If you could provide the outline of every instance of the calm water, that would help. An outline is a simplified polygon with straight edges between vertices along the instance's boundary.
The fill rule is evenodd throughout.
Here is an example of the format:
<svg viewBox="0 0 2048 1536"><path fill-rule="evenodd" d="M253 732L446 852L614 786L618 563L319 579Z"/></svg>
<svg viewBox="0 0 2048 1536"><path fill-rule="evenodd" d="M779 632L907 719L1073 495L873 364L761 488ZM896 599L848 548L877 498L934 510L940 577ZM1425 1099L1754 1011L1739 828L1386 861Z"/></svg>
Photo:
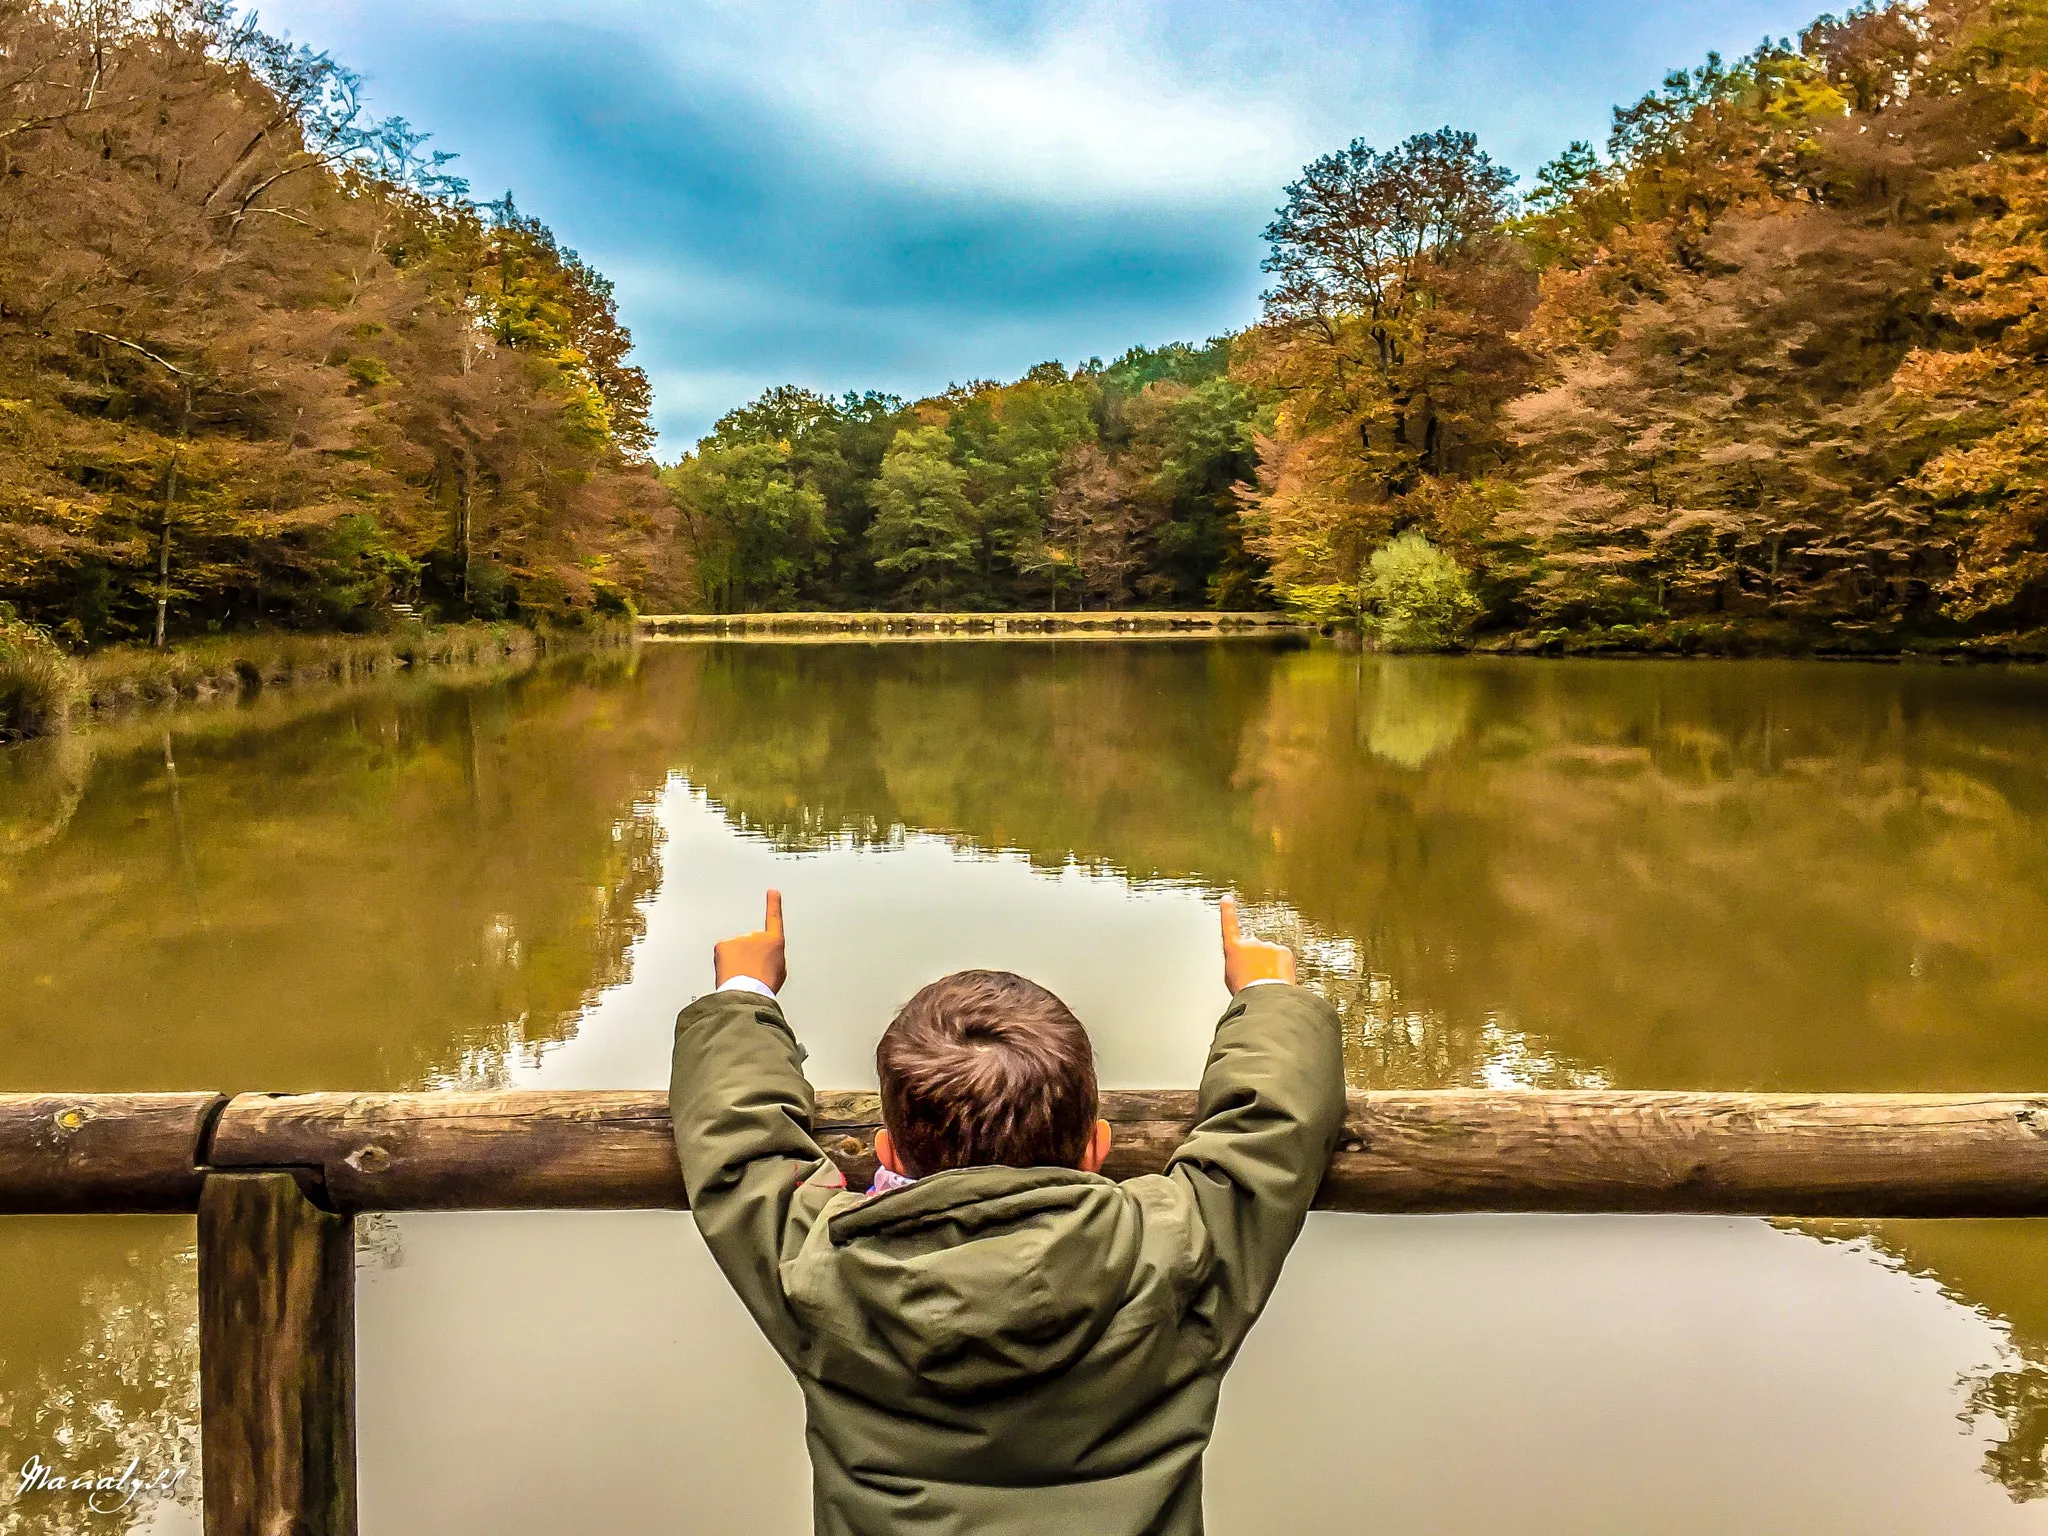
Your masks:
<svg viewBox="0 0 2048 1536"><path fill-rule="evenodd" d="M1808 665L1387 659L1249 641L666 644L499 681L413 681L152 719L0 756L0 1090L660 1085L674 1011L707 984L710 940L755 920L765 884L787 892L793 978L784 996L821 1086L872 1085L871 1044L895 1004L930 976L969 964L1016 967L1060 990L1092 1028L1108 1085L1192 1085L1222 993L1209 900L1235 888L1263 933L1295 943L1346 1018L1354 1083L1841 1089L2048 1089L2048 672ZM1228 1387L1210 1474L1214 1530L1608 1533L2048 1532L2048 1237L2037 1224L1785 1225L1726 1219L1316 1217ZM807 1531L799 1398L714 1274L686 1215L450 1215L365 1222L360 1327L364 1531ZM112 1517L14 1490L22 1462L196 1464L189 1219L0 1221L0 1531L196 1531L190 1501Z"/></svg>

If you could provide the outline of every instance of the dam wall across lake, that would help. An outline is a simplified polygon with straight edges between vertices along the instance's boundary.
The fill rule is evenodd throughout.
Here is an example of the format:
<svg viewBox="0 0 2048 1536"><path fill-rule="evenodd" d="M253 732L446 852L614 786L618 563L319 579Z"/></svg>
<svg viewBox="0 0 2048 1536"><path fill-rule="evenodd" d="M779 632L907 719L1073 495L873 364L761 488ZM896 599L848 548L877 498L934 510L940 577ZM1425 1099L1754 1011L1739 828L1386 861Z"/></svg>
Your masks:
<svg viewBox="0 0 2048 1536"><path fill-rule="evenodd" d="M850 634L921 635L1173 634L1278 632L1310 629L1308 625L1284 613L1262 611L1232 612L1122 610L1091 612L770 612L766 613L642 615L635 621L643 633L655 635L797 636Z"/></svg>

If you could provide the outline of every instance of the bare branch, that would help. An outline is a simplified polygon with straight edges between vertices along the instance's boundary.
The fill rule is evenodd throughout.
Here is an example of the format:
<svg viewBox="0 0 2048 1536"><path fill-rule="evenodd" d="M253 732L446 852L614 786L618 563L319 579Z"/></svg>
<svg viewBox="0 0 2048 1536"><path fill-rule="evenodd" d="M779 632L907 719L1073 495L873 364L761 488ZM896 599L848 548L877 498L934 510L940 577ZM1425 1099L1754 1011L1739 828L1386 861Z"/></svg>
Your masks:
<svg viewBox="0 0 2048 1536"><path fill-rule="evenodd" d="M51 126L75 118L129 103L136 99L131 97L120 100L93 104L18 122L5 128L0 128L0 141L19 134Z"/></svg>
<svg viewBox="0 0 2048 1536"><path fill-rule="evenodd" d="M187 370L179 368L158 354L134 341L108 333L78 327L77 334L102 340L136 352L181 378L189 379L195 376Z"/></svg>

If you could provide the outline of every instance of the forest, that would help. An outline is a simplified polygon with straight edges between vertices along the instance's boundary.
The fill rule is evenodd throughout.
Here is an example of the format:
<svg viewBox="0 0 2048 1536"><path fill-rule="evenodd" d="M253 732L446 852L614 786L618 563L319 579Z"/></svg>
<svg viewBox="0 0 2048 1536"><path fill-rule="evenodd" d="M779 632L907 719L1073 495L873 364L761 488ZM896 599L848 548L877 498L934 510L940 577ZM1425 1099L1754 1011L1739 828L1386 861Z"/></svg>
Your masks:
<svg viewBox="0 0 2048 1536"><path fill-rule="evenodd" d="M2048 0L1875 0L1731 62L1713 56L1615 113L1606 145L1574 144L1521 187L1470 134L1446 127L1380 150L1360 140L1316 160L1276 196L1261 314L1241 333L958 385L922 401L781 386L732 411L674 464L654 462L650 395L606 280L511 200L480 204L404 120L372 118L345 66L269 36L213 0L0 0L0 630L72 650L261 628L376 630L408 617L569 625L640 609L1278 607L1406 649L1497 643L1633 648L1873 649L1968 642L2040 650L2048 603Z"/></svg>
<svg viewBox="0 0 2048 1536"><path fill-rule="evenodd" d="M1359 141L1304 168L1267 230L1269 287L1258 322L1230 337L963 386L919 403L778 389L725 417L695 451L666 472L705 607L1282 605L1324 623L1360 624L1391 645L1434 647L1492 634L1610 646L1888 649L1974 637L2040 649L2048 605L2048 7L2039 0L1902 0L1826 17L1733 63L1714 57L1616 113L1605 148L1576 143L1536 174L1525 196L1470 135L1446 127L1381 151Z"/></svg>
<svg viewBox="0 0 2048 1536"><path fill-rule="evenodd" d="M660 590L672 543L670 506L648 461L650 396L605 280L510 200L479 206L404 120L370 117L355 76L326 56L267 35L214 0L155 5L115 0L0 0L0 593L16 616L72 648L251 628L370 629L390 623L394 604L451 618L557 620L627 609L636 594Z"/></svg>

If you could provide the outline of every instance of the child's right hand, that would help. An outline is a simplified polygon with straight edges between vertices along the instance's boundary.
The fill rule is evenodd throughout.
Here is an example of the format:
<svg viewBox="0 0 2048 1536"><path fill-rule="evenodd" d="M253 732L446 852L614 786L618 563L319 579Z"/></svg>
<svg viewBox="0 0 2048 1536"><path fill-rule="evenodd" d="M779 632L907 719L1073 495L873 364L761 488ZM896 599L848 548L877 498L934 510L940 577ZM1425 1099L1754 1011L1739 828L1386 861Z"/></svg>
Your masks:
<svg viewBox="0 0 2048 1536"><path fill-rule="evenodd" d="M1255 981L1277 981L1292 984L1296 981L1296 964L1294 952L1287 947L1244 936L1239 928L1234 898L1224 897L1220 905L1225 984L1233 995Z"/></svg>
<svg viewBox="0 0 2048 1536"><path fill-rule="evenodd" d="M760 930L719 942L714 947L715 982L722 988L734 976L750 976L778 992L786 977L781 893L774 888L766 892L766 913L764 927Z"/></svg>

